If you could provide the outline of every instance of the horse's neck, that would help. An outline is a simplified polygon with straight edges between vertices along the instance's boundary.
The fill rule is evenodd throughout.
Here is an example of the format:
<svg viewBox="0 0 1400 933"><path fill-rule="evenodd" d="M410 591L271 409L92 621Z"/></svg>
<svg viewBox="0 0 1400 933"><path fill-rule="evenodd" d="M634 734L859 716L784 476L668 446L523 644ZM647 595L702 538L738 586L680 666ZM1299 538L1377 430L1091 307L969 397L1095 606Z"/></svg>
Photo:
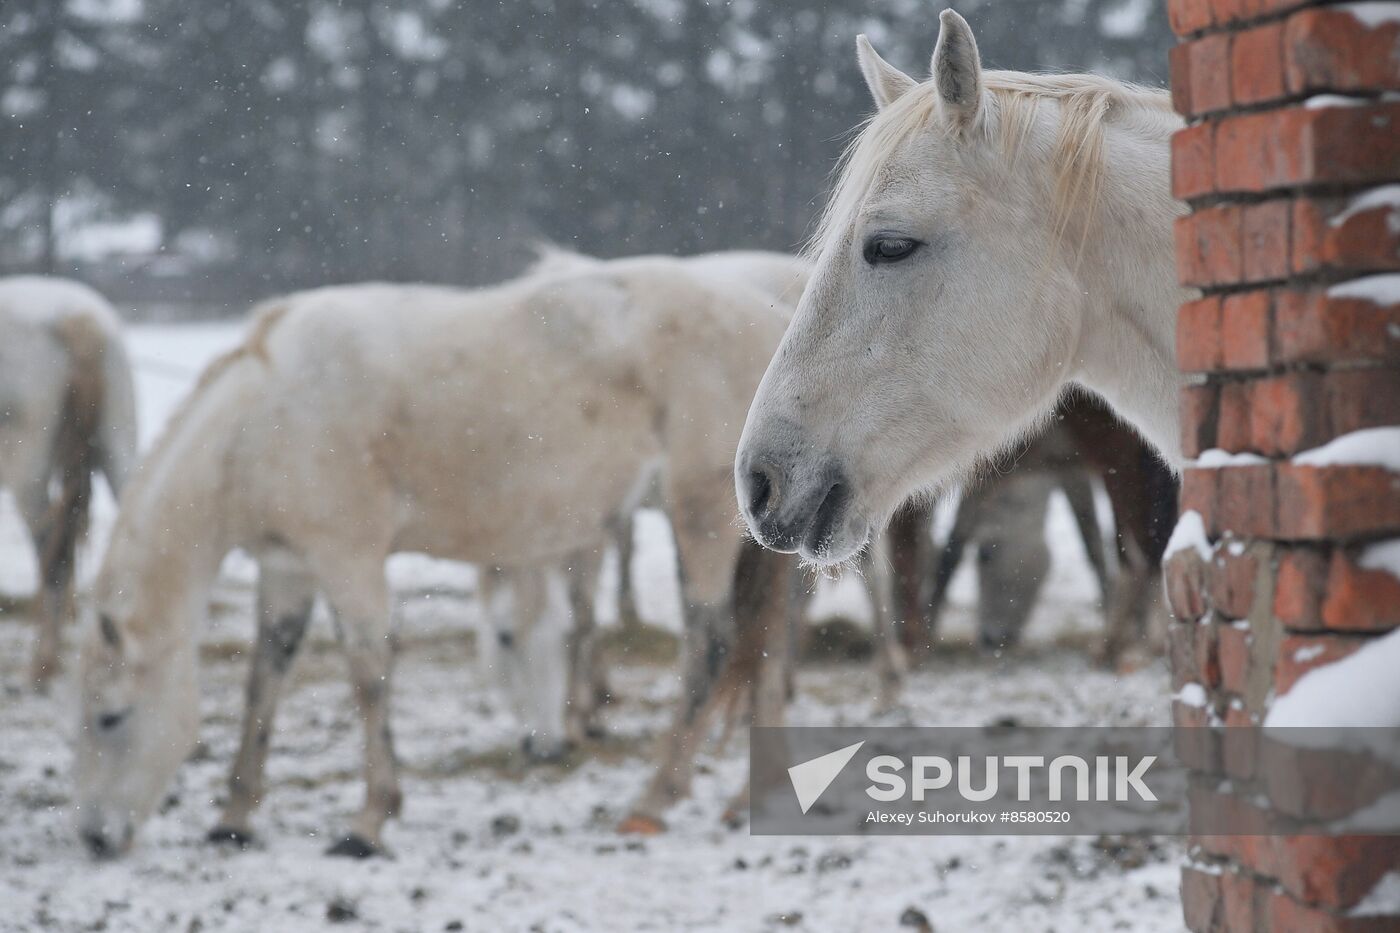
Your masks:
<svg viewBox="0 0 1400 933"><path fill-rule="evenodd" d="M226 491L232 441L237 435L237 398L228 398L223 386L214 385L180 414L155 452L144 461L122 499L120 513L104 565L103 584L128 591L133 602L131 620L150 637L183 639L202 613L208 593L224 556L237 543Z"/></svg>
<svg viewBox="0 0 1400 933"><path fill-rule="evenodd" d="M1105 174L1099 196L1096 217L1085 242L1080 274L1086 297L1086 319L1081 334L1078 380L1101 394L1176 466L1181 462L1177 409L1180 379L1174 358L1176 309L1190 294L1178 286L1174 267L1173 226L1181 206L1169 196L1168 121L1162 125L1149 130L1108 128Z"/></svg>

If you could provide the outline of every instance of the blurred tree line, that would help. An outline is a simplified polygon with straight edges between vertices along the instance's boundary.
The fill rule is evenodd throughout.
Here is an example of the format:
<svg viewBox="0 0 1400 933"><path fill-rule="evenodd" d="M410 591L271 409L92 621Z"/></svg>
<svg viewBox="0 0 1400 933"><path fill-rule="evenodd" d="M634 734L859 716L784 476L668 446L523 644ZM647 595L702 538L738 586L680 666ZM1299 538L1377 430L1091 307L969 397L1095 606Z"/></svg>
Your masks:
<svg viewBox="0 0 1400 933"><path fill-rule="evenodd" d="M197 280L223 270L253 295L284 287L372 277L480 283L517 271L529 240L542 237L600 255L745 247L792 248L799 244L828 184L833 161L870 105L854 57L854 36L865 31L891 62L924 75L942 4L919 0L104 0L4 0L0 5L0 268L72 272L75 261L63 248L67 231L106 217L147 217L163 273ZM990 67L1098 70L1162 85L1169 37L1161 4L1150 0L961 0Z"/></svg>

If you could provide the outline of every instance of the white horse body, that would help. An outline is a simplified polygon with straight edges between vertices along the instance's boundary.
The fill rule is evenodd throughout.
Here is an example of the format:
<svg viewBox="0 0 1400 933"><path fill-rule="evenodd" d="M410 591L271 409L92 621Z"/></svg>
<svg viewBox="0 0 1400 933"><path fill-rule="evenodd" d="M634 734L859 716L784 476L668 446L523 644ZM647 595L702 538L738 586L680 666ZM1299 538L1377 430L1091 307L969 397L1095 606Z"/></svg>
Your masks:
<svg viewBox="0 0 1400 933"><path fill-rule="evenodd" d="M12 490L34 541L40 567L40 634L34 657L33 676L40 685L52 675L59 662L61 625L72 609L73 553L85 522L92 471L103 472L114 492L120 492L134 464L136 441L134 396L128 360L121 341L119 319L104 298L85 285L60 279L27 276L0 279L0 486Z"/></svg>
<svg viewBox="0 0 1400 933"><path fill-rule="evenodd" d="M772 297L738 280L694 272L683 260L646 258L546 269L521 281L471 292L422 286L369 285L319 289L265 305L241 348L212 365L128 489L95 590L99 621L84 642L83 725L76 756L80 826L93 851L108 854L125 848L195 738L193 629L222 556L233 547L246 547L262 560L259 633L243 741L223 822L232 838L247 834L247 818L261 792L261 766L278 689L319 589L338 619L366 732L366 803L338 851L352 855L374 850L382 823L400 804L386 715L391 649L383 560L395 551L412 550L504 569L558 566L577 553L600 553L641 476L660 462L682 562L688 617L723 619L742 536L733 524L729 465L745 405L788 318ZM805 267L796 259L771 256L769 263L799 279Z"/></svg>
<svg viewBox="0 0 1400 933"><path fill-rule="evenodd" d="M1180 460L1176 415L1175 308L1191 294L1175 283L1171 226L1182 208L1170 195L1168 138L1179 124L1166 95L1088 75L1044 76L982 70L971 31L958 15L946 10L929 81L920 85L880 59L861 39L861 64L880 110L857 139L814 244L817 259L812 280L753 402L736 463L736 484L748 524L762 543L828 564L851 558L911 493L948 483L1041 422L1070 382L1099 392L1176 466Z"/></svg>

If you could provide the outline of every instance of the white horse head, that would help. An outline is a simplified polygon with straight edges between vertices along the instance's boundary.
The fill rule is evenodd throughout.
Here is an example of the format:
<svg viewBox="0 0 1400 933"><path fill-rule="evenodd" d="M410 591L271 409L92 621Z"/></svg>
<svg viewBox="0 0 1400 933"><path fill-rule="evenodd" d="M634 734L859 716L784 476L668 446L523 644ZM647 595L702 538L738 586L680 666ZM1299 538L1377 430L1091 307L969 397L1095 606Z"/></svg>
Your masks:
<svg viewBox="0 0 1400 933"><path fill-rule="evenodd" d="M928 81L919 84L878 57L862 36L858 44L861 67L879 109L854 144L813 244L817 265L799 307L754 399L736 460L738 497L750 528L762 544L826 564L849 559L909 494L945 482L1038 424L1071 379L1099 390L1171 457L1175 430L1174 309L1181 296L1172 271L1171 220L1176 210L1167 186L1167 137L1175 124L1166 96L1094 76L1041 76L983 70L971 29L957 13L945 11Z"/></svg>
<svg viewBox="0 0 1400 933"><path fill-rule="evenodd" d="M115 607L100 596L96 620L84 631L80 649L79 709L81 740L75 743L74 779L75 808L79 834L91 853L98 857L115 857L130 847L136 828L155 810L170 779L195 746L199 720L199 702L193 645L172 639L139 643L130 633L136 617Z"/></svg>

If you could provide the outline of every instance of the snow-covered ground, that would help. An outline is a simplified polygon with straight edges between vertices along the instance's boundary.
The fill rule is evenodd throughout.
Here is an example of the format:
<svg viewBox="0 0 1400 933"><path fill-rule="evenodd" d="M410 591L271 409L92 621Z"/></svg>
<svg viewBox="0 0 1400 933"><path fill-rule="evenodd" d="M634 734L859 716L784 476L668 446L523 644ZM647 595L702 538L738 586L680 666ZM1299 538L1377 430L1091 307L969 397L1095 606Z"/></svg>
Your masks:
<svg viewBox="0 0 1400 933"><path fill-rule="evenodd" d="M249 638L253 565L235 556L228 561L203 638L203 743L129 857L114 864L92 864L75 843L68 812L65 697L35 698L23 686L32 633L17 615L0 616L0 930L287 930L321 928L328 922L380 930L859 930L918 929L921 916L936 930L1179 930L1177 840L1108 845L1087 837L765 838L721 827L718 815L747 772L744 738L704 755L694 799L676 807L668 834L645 839L619 838L611 828L647 778L652 738L664 724L678 683L670 666L632 660L614 667L609 739L566 765L525 769L513 754L519 738L512 716L473 654L471 633L479 620L471 569L405 554L390 565L405 648L395 671L394 726L404 771L405 811L386 831L392 858L352 864L319 854L359 801L359 730L325 619L318 620L279 716L256 848L232 853L205 844L237 736L244 668L237 651ZM1169 686L1160 664L1119 676L1099 671L1085 660L1081 634L1096 630L1095 588L1064 504L1055 503L1047 527L1055 564L1021 651L996 660L968 651L975 583L970 566L957 579L940 657L911 678L906 706L884 724L974 725L1009 717L1026 724L1166 724ZM236 325L133 327L143 439L149 442L205 360L237 338ZM851 665L804 668L791 722L816 725L869 723L871 681L867 670ZM673 627L677 602L665 519L652 513L640 521L637 572L643 616ZM0 604L30 592L33 561L9 501L0 501ZM860 588L849 580L821 586L813 613L863 616L867 610ZM113 511L103 499L83 573L90 575Z"/></svg>

